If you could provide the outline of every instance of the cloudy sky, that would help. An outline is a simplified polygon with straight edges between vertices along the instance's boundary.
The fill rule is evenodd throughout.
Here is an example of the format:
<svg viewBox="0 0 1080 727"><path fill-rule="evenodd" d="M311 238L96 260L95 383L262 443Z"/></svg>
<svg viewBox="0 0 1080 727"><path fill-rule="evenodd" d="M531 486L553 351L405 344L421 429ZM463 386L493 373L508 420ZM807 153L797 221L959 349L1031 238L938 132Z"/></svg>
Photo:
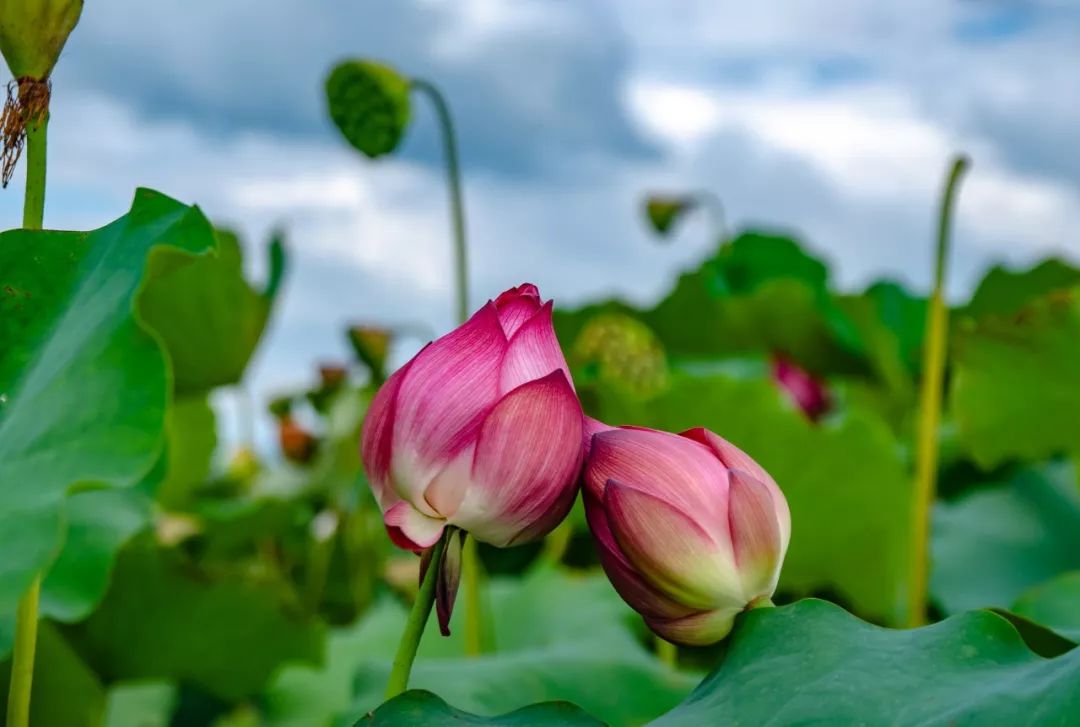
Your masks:
<svg viewBox="0 0 1080 727"><path fill-rule="evenodd" d="M934 204L951 152L965 150L976 162L962 192L951 286L961 295L992 262L1022 263L1051 253L1080 260L1080 11L1071 0L765 0L757 3L677 0L192 0L91 0L55 74L46 223L52 227L94 228L125 212L135 186L149 186L200 206L215 220L244 233L254 276L263 270L258 252L271 226L286 225L294 262L275 325L252 368L250 385L259 396L310 379L313 362L343 357L342 324L352 320L446 329L453 319L446 195L433 116L421 103L400 156L371 163L348 149L323 113L322 81L328 68L343 57L373 57L440 84L449 98L461 133L472 254L473 306L524 279L538 283L544 294L572 304L615 293L640 302L658 297L676 274L708 253L707 221L689 221L673 244L657 245L642 227L637 203L645 190L711 190L723 199L733 225L797 230L810 247L830 260L841 284L854 288L885 274L925 290L929 278ZM3 225L18 226L22 186L14 183L0 198Z"/></svg>

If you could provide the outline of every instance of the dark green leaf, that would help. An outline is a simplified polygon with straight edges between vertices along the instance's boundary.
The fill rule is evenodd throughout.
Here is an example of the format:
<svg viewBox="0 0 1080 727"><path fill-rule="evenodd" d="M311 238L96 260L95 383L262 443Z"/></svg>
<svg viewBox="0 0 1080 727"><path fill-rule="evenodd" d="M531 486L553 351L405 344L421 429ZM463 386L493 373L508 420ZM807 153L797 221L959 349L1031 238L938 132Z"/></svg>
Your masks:
<svg viewBox="0 0 1080 727"><path fill-rule="evenodd" d="M315 661L321 656L322 630L318 625L290 616L282 606L280 594L274 587L248 582L233 575L217 582L185 566L175 553L158 550L145 541L136 541L120 554L111 586L101 606L85 622L68 630L74 642L99 673L111 680L168 678L188 681L222 699L235 700L258 692L281 663L298 660Z"/></svg>
<svg viewBox="0 0 1080 727"><path fill-rule="evenodd" d="M545 725L562 725L586 727L600 727L604 724L591 717L577 706L566 702L552 702L531 705L511 712L487 718L475 716L453 708L437 696L427 691L411 690L390 701L360 720L356 724L388 727L407 724L413 727L441 727L449 723L467 725L490 725L502 727L541 727Z"/></svg>
<svg viewBox="0 0 1080 727"><path fill-rule="evenodd" d="M156 254L179 256L213 249L213 230L199 211L159 194L140 189L128 215L92 233L11 231L0 234L0 375L0 553L0 613L9 612L32 579L54 559L62 542L65 495L75 485L129 486L137 483L156 461L163 439L163 426L170 385L167 362L159 344L137 321L132 309L140 286L152 279ZM170 249L151 251L162 245L179 248L183 253Z"/></svg>
<svg viewBox="0 0 1080 727"><path fill-rule="evenodd" d="M1048 259L1025 271L1011 271L998 265L990 270L980 283L969 304L963 310L964 314L975 318L987 316L1008 316L1016 314L1029 303L1048 294L1080 285L1080 270L1058 259Z"/></svg>
<svg viewBox="0 0 1080 727"><path fill-rule="evenodd" d="M933 626L910 630L885 630L860 621L838 607L822 601L806 600L783 608L754 610L741 617L719 666L684 703L655 723L657 727L784 724L1003 725L1069 724L1080 711L1080 649L1048 661L1032 653L1009 622L990 612L974 612L956 616Z"/></svg>
<svg viewBox="0 0 1080 727"><path fill-rule="evenodd" d="M51 624L44 622L39 627L32 686L30 723L32 727L44 727L96 725L101 723L105 707L105 692L99 679ZM9 660L0 665L0 714L6 713L11 664Z"/></svg>

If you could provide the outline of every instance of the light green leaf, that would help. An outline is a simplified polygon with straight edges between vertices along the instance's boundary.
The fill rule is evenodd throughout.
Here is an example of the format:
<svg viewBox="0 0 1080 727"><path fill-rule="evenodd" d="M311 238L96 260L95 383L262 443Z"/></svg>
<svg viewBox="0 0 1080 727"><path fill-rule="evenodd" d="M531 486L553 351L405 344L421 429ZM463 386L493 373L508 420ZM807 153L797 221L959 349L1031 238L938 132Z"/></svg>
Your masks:
<svg viewBox="0 0 1080 727"><path fill-rule="evenodd" d="M217 443L215 415L205 396L190 396L176 399L167 414L167 469L164 479L156 489L156 499L164 508L179 509L189 504L195 492L206 483L210 473L212 459Z"/></svg>
<svg viewBox="0 0 1080 727"><path fill-rule="evenodd" d="M1011 611L1046 627L1080 644L1080 570L1063 574L1026 592L1014 605Z"/></svg>
<svg viewBox="0 0 1080 727"><path fill-rule="evenodd" d="M240 242L235 234L220 230L216 232L219 254L195 260L176 252L166 251L153 259L149 272L153 282L147 286L140 298L139 309L145 321L159 333L173 363L175 389L178 395L199 394L217 386L238 383L265 329L285 267L284 247L280 237L275 235L268 246L269 278L264 291L257 290L244 279Z"/></svg>
<svg viewBox="0 0 1080 727"><path fill-rule="evenodd" d="M112 686L107 693L106 713L104 723L105 727L170 727L172 715L177 699L178 687L171 682L144 682L122 683Z"/></svg>
<svg viewBox="0 0 1080 727"><path fill-rule="evenodd" d="M0 613L9 612L33 578L55 558L62 543L65 495L75 486L133 486L153 466L161 447L170 385L167 361L159 344L134 316L134 302L141 287L151 278L143 273L153 269L151 251L163 244L193 254L213 249L213 230L197 208L188 207L155 192L139 190L129 213L110 225L89 233L13 230L0 234L0 377L0 551Z"/></svg>
<svg viewBox="0 0 1080 727"><path fill-rule="evenodd" d="M951 402L961 438L984 470L1012 460L1037 460L1063 452L1080 452L1080 427L1075 426L1076 413L1080 410L1080 378L1077 374L1077 363L1080 359L1080 287L1041 296L1010 317L988 316L976 322L969 321L956 332Z"/></svg>

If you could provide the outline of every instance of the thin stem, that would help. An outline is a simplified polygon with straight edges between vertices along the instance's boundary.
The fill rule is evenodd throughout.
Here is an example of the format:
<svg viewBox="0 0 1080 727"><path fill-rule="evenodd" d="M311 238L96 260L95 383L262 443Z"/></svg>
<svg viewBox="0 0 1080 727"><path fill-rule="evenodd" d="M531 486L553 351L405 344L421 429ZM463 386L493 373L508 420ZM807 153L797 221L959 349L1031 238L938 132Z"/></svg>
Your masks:
<svg viewBox="0 0 1080 727"><path fill-rule="evenodd" d="M29 723L31 697L38 624L38 609L41 579L38 575L18 603L12 668L8 700L7 723L8 727L26 727ZM24 229L42 229L45 195L48 112L36 123L30 123L27 128L26 147L26 181L24 197L23 224Z"/></svg>
<svg viewBox="0 0 1080 727"><path fill-rule="evenodd" d="M942 405L948 319L944 288L950 241L950 230L958 184L970 161L964 156L958 156L953 161L942 196L938 223L934 286L928 304L917 434L917 439L913 533L913 550L908 598L908 624L913 627L924 624L926 620L929 562L929 535L931 512L935 495L939 443L938 434Z"/></svg>
<svg viewBox="0 0 1080 727"><path fill-rule="evenodd" d="M23 229L42 229L45 194L48 116L46 112L38 124L30 123L26 130L26 183L24 195Z"/></svg>
<svg viewBox="0 0 1080 727"><path fill-rule="evenodd" d="M656 635L655 640L655 652L659 660L665 665L671 668L677 668L678 650L675 645Z"/></svg>
<svg viewBox="0 0 1080 727"><path fill-rule="evenodd" d="M700 206L706 208L711 218L714 234L722 244L730 239L730 233L728 229L724 204L719 195L709 190L703 190L696 193L694 197Z"/></svg>
<svg viewBox="0 0 1080 727"><path fill-rule="evenodd" d="M415 656L435 599L435 590L441 559L452 529L447 528L443 535L433 547L428 567L409 615L394 660L385 695L388 701L406 690Z"/></svg>
<svg viewBox="0 0 1080 727"><path fill-rule="evenodd" d="M12 727L26 727L29 723L31 697L38 623L38 607L40 592L40 577L36 577L28 590L19 601L17 610L15 638L7 714L7 726Z"/></svg>
<svg viewBox="0 0 1080 727"><path fill-rule="evenodd" d="M441 128L449 190L455 259L457 317L460 324L468 318L468 294L467 249L464 209L456 137L452 119L447 102L436 86L422 79L414 79L411 83L413 89L426 95L432 102Z"/></svg>

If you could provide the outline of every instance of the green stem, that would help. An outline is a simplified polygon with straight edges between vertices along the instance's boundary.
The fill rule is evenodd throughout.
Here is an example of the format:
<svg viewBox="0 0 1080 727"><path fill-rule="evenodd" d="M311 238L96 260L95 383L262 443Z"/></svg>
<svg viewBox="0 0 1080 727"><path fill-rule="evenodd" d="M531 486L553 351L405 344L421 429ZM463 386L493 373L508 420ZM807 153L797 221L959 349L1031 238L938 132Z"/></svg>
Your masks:
<svg viewBox="0 0 1080 727"><path fill-rule="evenodd" d="M45 194L48 113L38 123L30 123L26 130L26 183L24 196L23 229L42 229Z"/></svg>
<svg viewBox="0 0 1080 727"><path fill-rule="evenodd" d="M433 547L428 567L414 603L408 617L393 663L385 695L388 701L406 690L415 656L435 599L435 590L441 558L451 532L451 528L447 528L443 535Z"/></svg>
<svg viewBox="0 0 1080 727"><path fill-rule="evenodd" d="M458 322L463 323L468 317L468 294L467 249L464 209L456 137L453 123L448 104L439 90L431 83L421 79L415 79L410 83L413 89L426 95L431 101L435 109L441 129L450 198L454 248Z"/></svg>
<svg viewBox="0 0 1080 727"><path fill-rule="evenodd" d="M707 209L714 229L714 236L718 238L721 244L727 242L730 238L730 233L728 229L724 204L719 195L709 190L702 190L694 195L699 205Z"/></svg>
<svg viewBox="0 0 1080 727"><path fill-rule="evenodd" d="M908 624L913 627L922 625L926 620L929 562L929 535L931 511L935 495L939 443L938 434L942 404L946 351L948 316L944 290L950 242L950 229L958 184L970 161L964 156L958 156L953 161L942 196L937 233L934 286L928 304L921 384L917 438L913 534L913 550L908 598Z"/></svg>
<svg viewBox="0 0 1080 727"><path fill-rule="evenodd" d="M18 603L12 669L8 700L7 723L8 727L26 727L29 723L30 708L38 623L38 609L41 580L38 576ZM26 145L26 181L24 197L23 225L24 229L41 229L43 221L46 173L47 131L48 117L46 113L38 123L30 123L27 128Z"/></svg>
<svg viewBox="0 0 1080 727"><path fill-rule="evenodd" d="M40 591L40 577L36 577L28 590L19 601L16 619L16 629L6 723L9 727L25 727L29 724L30 708L38 623L38 607Z"/></svg>
<svg viewBox="0 0 1080 727"><path fill-rule="evenodd" d="M655 651L658 658L663 664L671 668L677 668L678 650L675 645L656 635L655 640Z"/></svg>
<svg viewBox="0 0 1080 727"><path fill-rule="evenodd" d="M483 632L481 580L481 566L476 540L465 534L462 568L462 578L464 582L465 618L465 655L470 656L475 656L483 653Z"/></svg>

